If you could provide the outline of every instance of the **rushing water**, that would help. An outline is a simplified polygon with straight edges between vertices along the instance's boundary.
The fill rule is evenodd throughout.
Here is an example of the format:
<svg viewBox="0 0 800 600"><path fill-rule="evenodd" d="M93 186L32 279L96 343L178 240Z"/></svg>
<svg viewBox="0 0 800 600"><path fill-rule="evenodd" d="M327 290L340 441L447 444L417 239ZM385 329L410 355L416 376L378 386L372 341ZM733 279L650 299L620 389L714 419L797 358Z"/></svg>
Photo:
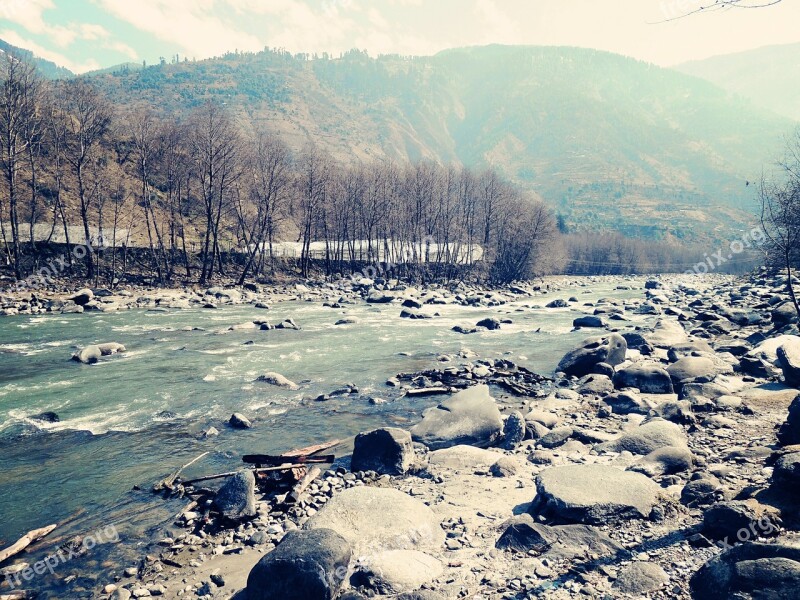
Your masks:
<svg viewBox="0 0 800 600"><path fill-rule="evenodd" d="M582 304L605 297L623 300L641 297L641 281L634 283L634 290L617 290L618 279L592 281L534 300L530 298L500 307L425 306L425 311L441 315L431 320L399 319L399 306L359 304L336 310L309 302L285 302L263 311L248 305L211 310L140 311L2 318L0 331L0 547L30 529L70 519L62 533L89 532L112 523L126 539L137 540L171 518L183 505L158 500L148 491L154 482L201 452L210 451L210 456L186 471L187 476L237 468L242 453L273 453L357 433L369 427L413 422L436 398L397 398L398 392L384 385L388 376L441 365L439 355L453 355L468 349L481 358L506 358L543 374L551 373L562 354L592 332L571 332L576 309L535 309L524 306L576 295ZM128 351L87 367L70 361L74 347L105 341L123 342ZM498 331L464 335L450 331L454 324L473 324L488 315L514 320ZM229 326L259 319L276 323L291 316L302 330L226 330ZM274 370L301 384L300 392L287 391L254 381L259 374ZM323 402L303 401L346 384L356 384L361 394ZM230 430L225 424L232 412L242 412L253 420L253 430ZM46 411L56 411L61 421L48 425L28 418ZM649 322L645 317L631 316L622 329ZM203 439L201 432L214 425L221 434ZM357 318L357 324L335 326L344 316ZM381 396L390 402L373 406L368 396Z"/></svg>

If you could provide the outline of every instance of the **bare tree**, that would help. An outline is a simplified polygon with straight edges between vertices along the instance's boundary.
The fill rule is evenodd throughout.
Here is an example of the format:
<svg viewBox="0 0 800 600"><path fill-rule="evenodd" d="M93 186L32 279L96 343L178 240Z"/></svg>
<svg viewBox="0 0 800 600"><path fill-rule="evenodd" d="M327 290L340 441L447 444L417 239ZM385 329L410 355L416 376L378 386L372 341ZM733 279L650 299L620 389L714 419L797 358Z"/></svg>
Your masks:
<svg viewBox="0 0 800 600"><path fill-rule="evenodd" d="M204 284L213 276L215 260L219 259L219 266L222 267L219 245L220 226L223 214L229 202L229 196L234 185L240 175L239 147L240 141L232 120L224 108L213 102L207 102L192 114L190 146L195 175L199 183L204 207L205 229L203 233L202 260L200 283Z"/></svg>
<svg viewBox="0 0 800 600"><path fill-rule="evenodd" d="M784 177L777 179L769 180L763 176L759 190L759 195L761 206L761 223L766 239L767 258L769 263L784 270L786 274L787 288L791 301L800 319L800 305L793 285L794 269L800 268L800 129L787 149L787 157L779 164Z"/></svg>
<svg viewBox="0 0 800 600"><path fill-rule="evenodd" d="M0 161L8 195L8 210L12 241L14 273L18 280L22 278L19 220L19 176L24 158L35 150L30 145L37 143L39 132L39 114L37 103L42 87L42 83L34 65L12 52L3 52L2 59L0 89Z"/></svg>
<svg viewBox="0 0 800 600"><path fill-rule="evenodd" d="M72 168L76 180L80 212L84 231L86 250L87 278L94 279L95 269L92 247L92 237L90 229L89 200L87 193L86 169L89 162L94 159L102 140L106 135L111 124L112 116L110 105L93 83L84 78L78 78L67 82L65 90L66 111L64 116L67 124L66 149L66 160Z"/></svg>
<svg viewBox="0 0 800 600"><path fill-rule="evenodd" d="M278 224L285 213L291 181L291 155L287 147L280 140L262 130L257 134L248 163L249 195L251 202L247 207L240 197L237 203L237 215L243 232L244 244L247 259L239 279L239 285L243 285L252 269L258 256L263 256L266 245L271 259L273 258L273 245Z"/></svg>

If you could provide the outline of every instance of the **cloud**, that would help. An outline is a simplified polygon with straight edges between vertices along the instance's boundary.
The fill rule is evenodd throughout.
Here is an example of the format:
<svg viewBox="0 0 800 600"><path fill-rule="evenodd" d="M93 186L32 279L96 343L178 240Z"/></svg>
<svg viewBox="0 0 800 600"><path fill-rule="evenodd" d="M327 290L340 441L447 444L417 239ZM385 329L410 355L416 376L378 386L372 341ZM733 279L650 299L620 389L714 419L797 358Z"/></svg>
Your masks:
<svg viewBox="0 0 800 600"><path fill-rule="evenodd" d="M215 2L211 0L139 0L135 3L128 0L95 0L96 4L115 17L139 29L178 46L188 55L201 58L222 54L235 49L249 51L257 51L263 49L263 45L256 36L244 32L214 13Z"/></svg>
<svg viewBox="0 0 800 600"><path fill-rule="evenodd" d="M46 48L31 40L22 37L16 31L10 30L0 31L0 38L15 46L29 50L39 57L48 60L66 68L75 73L83 73L101 68L99 64L94 58L84 62L76 62L64 55Z"/></svg>

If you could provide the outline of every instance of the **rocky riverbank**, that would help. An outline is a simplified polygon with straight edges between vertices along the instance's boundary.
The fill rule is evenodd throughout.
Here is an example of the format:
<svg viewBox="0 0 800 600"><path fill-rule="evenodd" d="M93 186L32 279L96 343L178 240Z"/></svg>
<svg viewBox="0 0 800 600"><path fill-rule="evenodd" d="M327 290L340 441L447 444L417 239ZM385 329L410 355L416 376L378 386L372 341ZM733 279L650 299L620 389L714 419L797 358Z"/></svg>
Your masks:
<svg viewBox="0 0 800 600"><path fill-rule="evenodd" d="M641 302L598 301L575 321L593 335L564 356L554 379L540 378L504 360L465 360L462 365L389 378L389 384L407 391L436 390L444 399L409 430L389 428L367 432L334 450L338 460L307 487L299 501L287 507L285 495L263 494L248 471L229 478L215 498L183 512L138 564L108 571L106 589L94 591L96 597L232 598L258 600L388 597L409 600L472 598L795 598L800 585L799 478L800 450L800 338L781 278L718 281L710 287L667 277L646 282ZM399 282L363 282L344 291L327 285L292 290L315 302L394 302L411 311L433 312L438 301L501 305L519 291L430 289L413 294ZM631 311L658 316L655 326L643 330L626 326L625 317ZM190 292L190 305L212 295Z"/></svg>

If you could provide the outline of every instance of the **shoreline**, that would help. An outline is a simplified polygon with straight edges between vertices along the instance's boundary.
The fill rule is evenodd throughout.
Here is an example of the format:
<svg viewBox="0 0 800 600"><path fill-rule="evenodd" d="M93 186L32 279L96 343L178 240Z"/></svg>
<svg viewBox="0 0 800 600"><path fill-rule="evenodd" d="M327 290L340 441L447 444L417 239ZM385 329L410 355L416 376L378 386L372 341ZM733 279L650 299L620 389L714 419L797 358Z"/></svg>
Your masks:
<svg viewBox="0 0 800 600"><path fill-rule="evenodd" d="M749 486L767 486L770 472L764 471L765 456L778 448L773 429L783 421L797 389L773 384L779 373L761 377L716 364L712 381L727 391L700 407L699 395L689 397L688 412L675 393L634 393L639 408L604 400L620 394L620 386L608 386L603 373L557 378L554 392L539 399L519 397L496 401L508 424L511 414L523 414L528 431L526 438L507 450L498 449L496 439L489 449L462 446L426 451L416 444L414 472L401 476L377 476L329 470L310 486L298 513L275 512L272 501L256 499L257 516L238 527L198 537L195 521L188 530L183 520L170 538L157 540L140 566L109 576L102 598L161 597L245 598L242 592L252 567L289 531L302 526L334 498L357 486L393 490L428 506L445 532L447 543L414 549L435 560L426 563L432 576L418 587L431 593L416 598L523 598L538 592L553 598L566 598L581 594L618 594L618 585L643 563L656 563L666 576L649 574L660 582L650 597L689 598L688 577L720 550L714 544L697 546L690 538L702 531L703 510L682 505L680 493L693 476L713 474L724 497L737 497ZM603 544L574 554L574 549L518 552L495 548L507 521L531 509L542 472L570 465L612 465L619 470L632 468L660 484L664 496L657 519L624 519L615 527L590 526L593 543L607 536L623 553L608 565L601 560ZM729 275L709 290L692 294L666 287L654 287L644 293L648 303L659 307L668 326L640 334L651 348L628 346L627 362L672 365L668 353L686 342L674 325L686 324L693 328L695 342L706 341L725 349L723 363L745 357L735 346L757 332L768 333L763 320L756 324L736 325L736 314L719 309L718 320L706 319L720 298L750 284L732 282ZM643 456L598 447L640 429L644 421L655 417L679 428L691 456L689 468L656 475ZM652 549L646 540L667 539L685 530L692 531L673 544ZM347 466L352 447L336 451L338 467ZM481 357L476 358L467 374L480 380ZM582 575L573 568L578 555L588 568ZM548 528L558 520L549 515L540 521ZM754 310L751 301L747 308L767 314L774 305ZM380 577L373 575L367 590L375 588ZM615 313L598 304L605 318ZM615 365L614 372L626 369L626 362ZM489 369L508 369L503 364ZM667 302L653 300L662 295Z"/></svg>

